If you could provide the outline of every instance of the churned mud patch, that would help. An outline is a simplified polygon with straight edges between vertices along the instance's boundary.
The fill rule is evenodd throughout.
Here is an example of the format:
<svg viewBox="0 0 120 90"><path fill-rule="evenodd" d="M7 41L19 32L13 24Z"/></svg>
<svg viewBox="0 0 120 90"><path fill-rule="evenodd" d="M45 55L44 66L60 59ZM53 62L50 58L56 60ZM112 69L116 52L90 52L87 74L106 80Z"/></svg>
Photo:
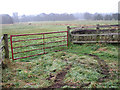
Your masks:
<svg viewBox="0 0 120 90"><path fill-rule="evenodd" d="M48 87L49 88L60 88L66 85L69 86L73 86L74 88L78 87L81 88L87 86L88 86L92 83L88 82L90 83L84 83L80 84L76 83L64 83L63 81L65 77L65 74L66 76L67 72L69 72L69 71L72 66L72 64L70 64L64 68L61 72L57 73L56 77L55 77L54 84ZM55 76L51 76L51 74L49 78L46 79L49 80L53 77Z"/></svg>
<svg viewBox="0 0 120 90"><path fill-rule="evenodd" d="M72 64L69 65L67 66L64 69L63 68L61 72L57 73L56 77L55 77L54 84L48 87L48 88L60 88L66 84L63 83L64 78L67 73L70 69L72 67ZM50 75L50 77L48 78L49 81L53 77ZM54 77L54 76L53 76Z"/></svg>

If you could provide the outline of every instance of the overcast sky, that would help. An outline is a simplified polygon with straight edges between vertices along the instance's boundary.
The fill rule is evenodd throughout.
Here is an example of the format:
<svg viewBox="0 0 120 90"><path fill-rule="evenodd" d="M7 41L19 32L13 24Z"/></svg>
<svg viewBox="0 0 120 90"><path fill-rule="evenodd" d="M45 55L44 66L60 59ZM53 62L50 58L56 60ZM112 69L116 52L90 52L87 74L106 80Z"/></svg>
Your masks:
<svg viewBox="0 0 120 90"><path fill-rule="evenodd" d="M0 14L8 14L12 15L13 12L18 12L19 16L20 15L26 14L24 15L32 14L49 13L75 13L80 12L83 13L81 12L97 13L95 12L102 13L114 13L118 12L118 3L120 0L1 0L0 5Z"/></svg>

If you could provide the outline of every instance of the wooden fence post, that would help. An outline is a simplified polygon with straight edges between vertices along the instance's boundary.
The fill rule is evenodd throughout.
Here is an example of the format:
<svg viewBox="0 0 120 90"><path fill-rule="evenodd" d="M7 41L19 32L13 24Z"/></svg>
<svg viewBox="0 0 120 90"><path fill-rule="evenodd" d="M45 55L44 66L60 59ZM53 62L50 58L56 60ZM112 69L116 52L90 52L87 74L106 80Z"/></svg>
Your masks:
<svg viewBox="0 0 120 90"><path fill-rule="evenodd" d="M8 40L8 34L4 34L4 42L5 54L5 58L8 59L9 59L9 53Z"/></svg>
<svg viewBox="0 0 120 90"><path fill-rule="evenodd" d="M70 45L70 37L71 39L70 34L70 28L71 27L67 26L68 36L68 48Z"/></svg>
<svg viewBox="0 0 120 90"><path fill-rule="evenodd" d="M99 33L99 28L100 30L99 24L95 25L97 26L96 29L96 34L100 34ZM96 37L97 44L99 42L100 38L100 36L98 35Z"/></svg>
<svg viewBox="0 0 120 90"><path fill-rule="evenodd" d="M100 29L99 25L98 23L96 28L97 30Z"/></svg>

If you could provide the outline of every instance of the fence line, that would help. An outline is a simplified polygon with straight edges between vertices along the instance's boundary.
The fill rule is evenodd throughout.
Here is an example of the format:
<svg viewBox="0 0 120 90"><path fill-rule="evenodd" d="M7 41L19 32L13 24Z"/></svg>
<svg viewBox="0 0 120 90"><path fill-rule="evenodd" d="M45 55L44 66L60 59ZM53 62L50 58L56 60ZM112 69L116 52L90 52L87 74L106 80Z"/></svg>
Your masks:
<svg viewBox="0 0 120 90"><path fill-rule="evenodd" d="M78 27L74 27L70 28L68 25L67 29L68 27L70 32L71 30L70 35L70 41L72 41L72 43L97 43L95 42L104 43L119 43L118 41L118 37L120 34L118 32L118 25L101 25L97 24L97 25L90 26ZM91 28L95 28L96 29L91 29Z"/></svg>
<svg viewBox="0 0 120 90"><path fill-rule="evenodd" d="M96 27L102 28L106 28L104 27L110 28L111 27L118 28L118 24L114 25L102 25L96 24L98 25L80 25L80 27L72 27L69 29L83 29L94 28L98 28Z"/></svg>
<svg viewBox="0 0 120 90"><path fill-rule="evenodd" d="M95 25L91 26L93 25L86 26L78 25L81 27L69 27L69 26L67 27L67 31L53 32L43 33L27 34L11 35L10 38L11 45L12 59L14 60L30 57L38 55L40 55L48 53L48 52L45 51L46 49L62 46L70 46L72 40L73 43L94 43L98 42L103 43L119 43L118 41L118 37L120 34L118 32L118 25ZM1 38L0 41L1 48L0 46L0 48L1 54L3 49L5 53L5 55L4 55L7 60L9 57L9 52L8 41L9 37L8 39L8 34L4 34ZM14 58L14 54L17 54L27 52L38 50L42 50L40 49L44 50L44 52L42 53L29 56L22 57L16 58ZM35 40L39 40L42 39L43 41L43 43L27 45L13 47L13 43L20 42L28 41ZM26 37L24 36L29 36L31 35L43 35L43 37L42 38L38 38L23 40L25 39L21 40L13 40L13 37L23 36ZM29 50L14 52L13 49L32 46L37 46L39 45L43 45L44 47L42 48ZM67 35L56 36L52 37L45 37L45 34L50 34L52 33L66 33ZM50 47L45 47L45 45L52 43L56 43L63 42L66 41L68 42L65 44L58 45ZM49 39L52 38L64 38L64 40L54 41L45 42L45 39ZM4 45L1 45L2 44L2 41L4 41ZM54 50L57 51L62 51L60 50ZM69 25L70 24L65 24L68 25ZM100 39L103 38L105 39ZM105 33L106 32L108 33ZM66 37L68 38L65 38Z"/></svg>

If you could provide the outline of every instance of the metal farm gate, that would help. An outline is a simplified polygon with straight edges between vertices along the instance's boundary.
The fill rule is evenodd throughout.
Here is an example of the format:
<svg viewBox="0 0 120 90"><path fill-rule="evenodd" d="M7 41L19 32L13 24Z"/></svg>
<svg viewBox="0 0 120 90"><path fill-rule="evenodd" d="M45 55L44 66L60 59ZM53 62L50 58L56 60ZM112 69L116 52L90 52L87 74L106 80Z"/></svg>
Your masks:
<svg viewBox="0 0 120 90"><path fill-rule="evenodd" d="M68 31L60 31L58 32L52 32L42 33L28 34L12 35L10 35L11 48L12 56L12 60L14 60L26 58L39 55L46 54L50 52L54 52L61 51L67 48L68 46Z"/></svg>

